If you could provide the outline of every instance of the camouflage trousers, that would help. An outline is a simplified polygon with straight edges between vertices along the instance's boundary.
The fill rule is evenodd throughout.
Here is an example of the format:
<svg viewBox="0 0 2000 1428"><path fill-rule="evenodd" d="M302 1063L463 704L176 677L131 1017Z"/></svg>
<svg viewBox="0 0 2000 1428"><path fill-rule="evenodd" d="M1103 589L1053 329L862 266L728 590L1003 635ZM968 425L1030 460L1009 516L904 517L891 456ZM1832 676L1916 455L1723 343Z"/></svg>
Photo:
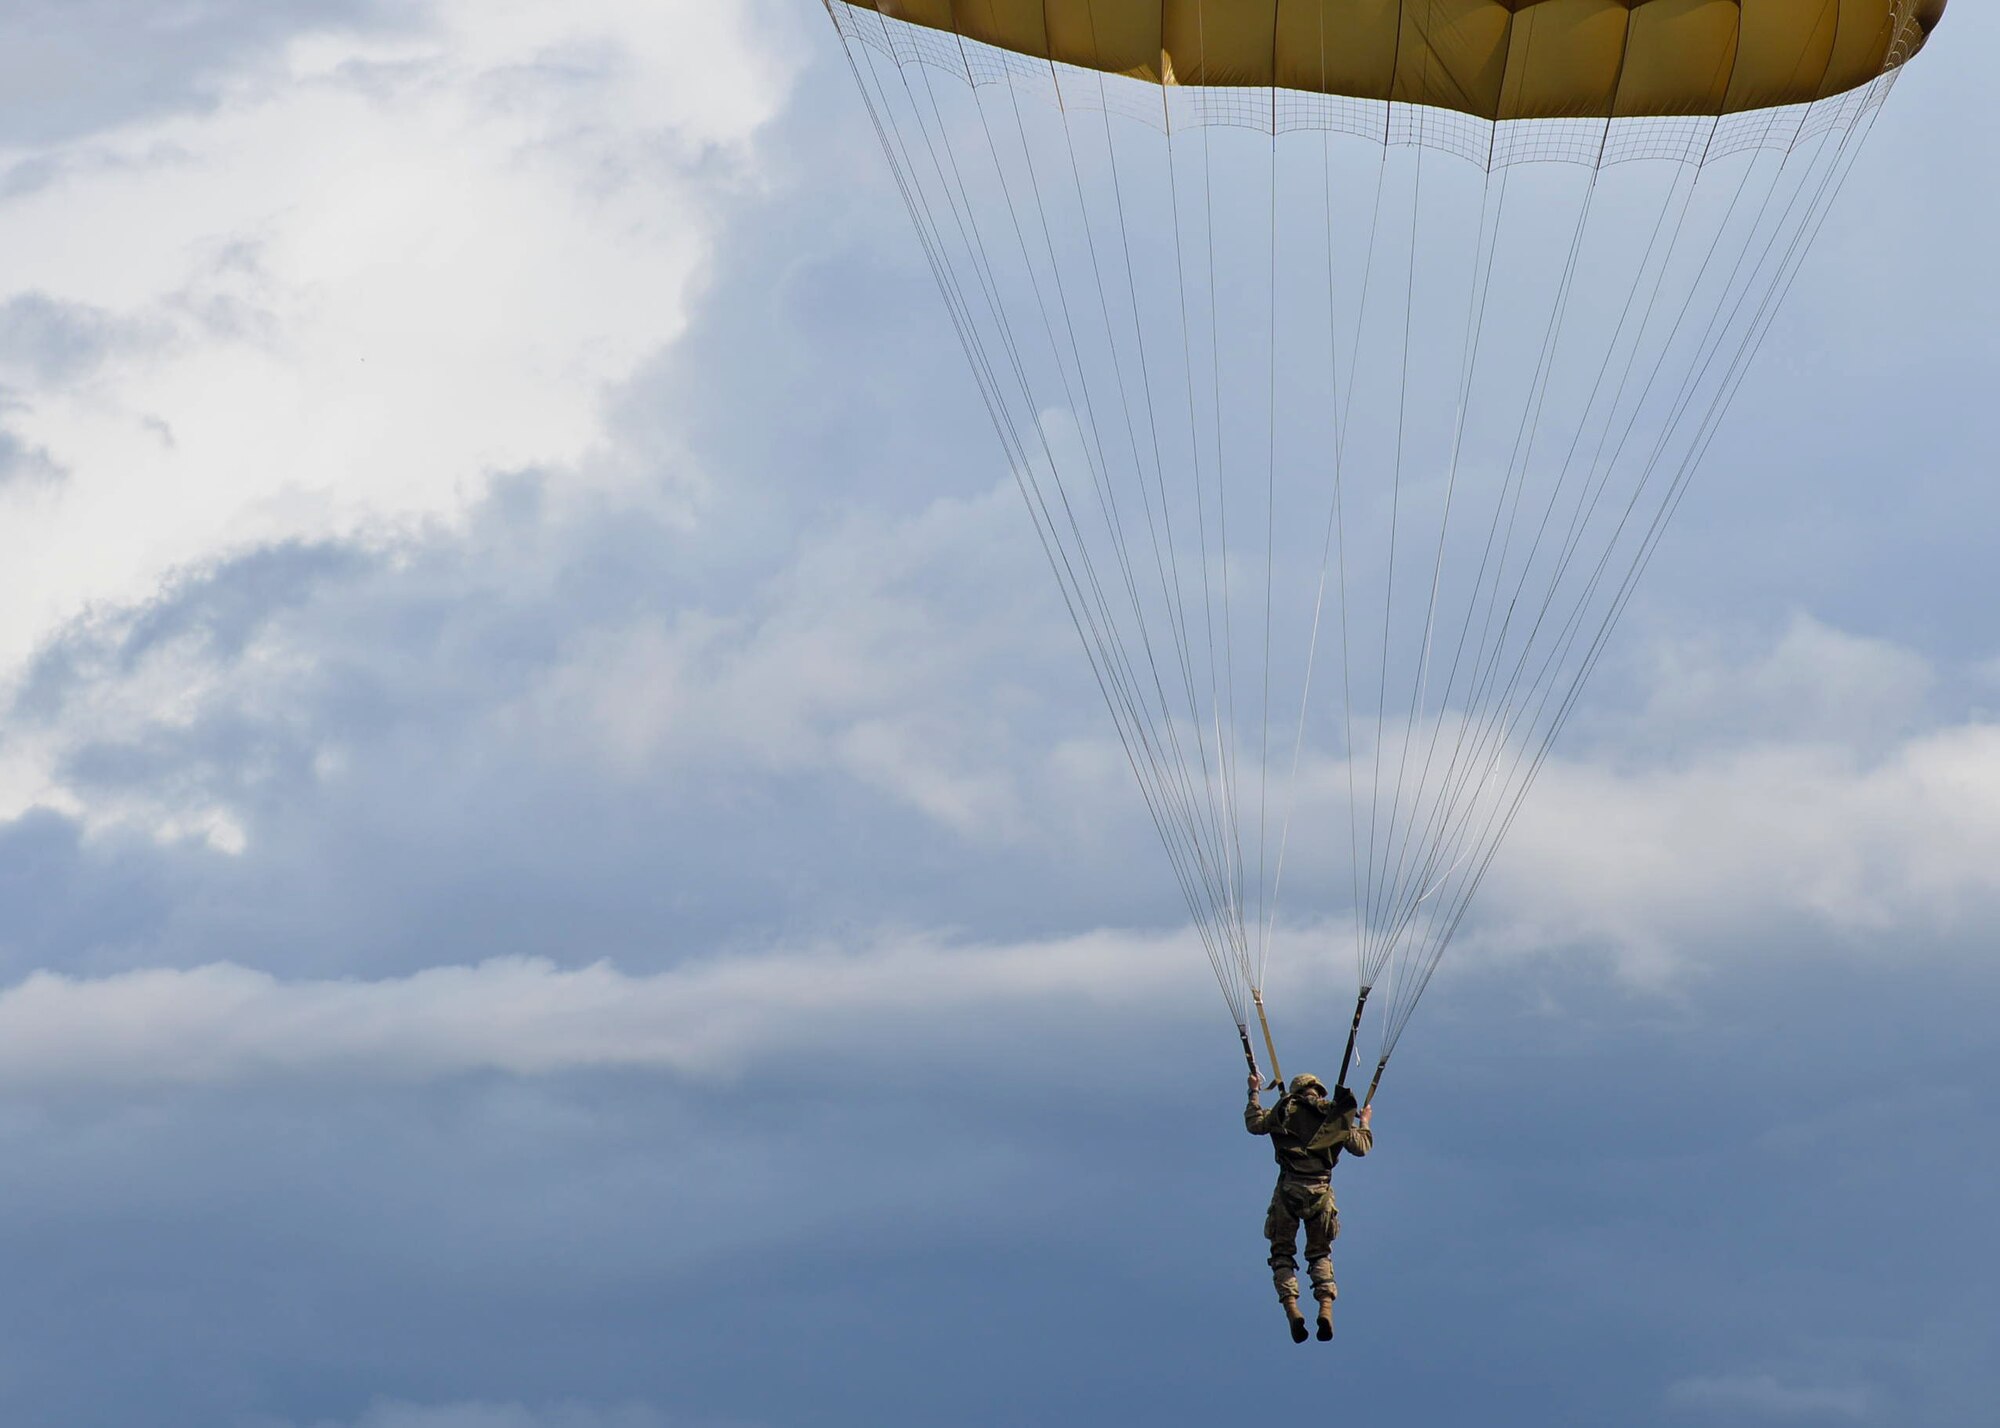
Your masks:
<svg viewBox="0 0 2000 1428"><path fill-rule="evenodd" d="M1266 1216L1264 1233L1271 1246L1268 1262L1280 1300L1295 1301L1299 1292L1296 1252L1298 1231L1303 1224L1306 1233L1305 1250L1309 1277L1316 1300L1330 1304L1337 1296L1330 1250L1339 1232L1339 1218L1328 1180L1302 1180L1280 1177Z"/></svg>

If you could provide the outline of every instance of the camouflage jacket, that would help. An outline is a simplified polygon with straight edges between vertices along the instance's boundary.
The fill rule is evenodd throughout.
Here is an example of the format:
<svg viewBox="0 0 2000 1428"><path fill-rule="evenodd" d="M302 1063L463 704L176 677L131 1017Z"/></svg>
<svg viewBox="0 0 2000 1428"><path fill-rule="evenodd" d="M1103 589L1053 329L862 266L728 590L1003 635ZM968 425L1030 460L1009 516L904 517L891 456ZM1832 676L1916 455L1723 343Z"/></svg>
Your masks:
<svg viewBox="0 0 2000 1428"><path fill-rule="evenodd" d="M1340 1117L1317 1115L1302 1102L1285 1095L1267 1112L1254 1098L1246 1106L1244 1114L1246 1129L1253 1135L1271 1135L1275 1157L1284 1179L1327 1180L1343 1149L1356 1157L1367 1155L1373 1146L1372 1132L1352 1114Z"/></svg>

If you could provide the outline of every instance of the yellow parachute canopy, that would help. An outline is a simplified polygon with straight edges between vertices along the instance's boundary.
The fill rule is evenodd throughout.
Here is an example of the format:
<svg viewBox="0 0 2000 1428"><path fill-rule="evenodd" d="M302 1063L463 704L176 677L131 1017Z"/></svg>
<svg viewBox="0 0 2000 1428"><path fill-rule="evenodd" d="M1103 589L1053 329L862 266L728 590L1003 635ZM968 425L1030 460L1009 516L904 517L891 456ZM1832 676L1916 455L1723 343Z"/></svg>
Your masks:
<svg viewBox="0 0 2000 1428"><path fill-rule="evenodd" d="M1821 100L1869 83L1912 57L1941 18L1947 0L834 0L1032 57L1168 85L1269 87L1433 106L1489 119L1711 116Z"/></svg>

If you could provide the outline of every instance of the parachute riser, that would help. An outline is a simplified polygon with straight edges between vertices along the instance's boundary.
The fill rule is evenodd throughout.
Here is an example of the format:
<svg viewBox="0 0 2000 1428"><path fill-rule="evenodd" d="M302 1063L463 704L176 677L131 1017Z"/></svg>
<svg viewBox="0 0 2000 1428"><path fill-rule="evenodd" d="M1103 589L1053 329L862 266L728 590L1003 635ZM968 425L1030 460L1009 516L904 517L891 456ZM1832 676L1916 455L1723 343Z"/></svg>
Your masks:
<svg viewBox="0 0 2000 1428"><path fill-rule="evenodd" d="M1378 1063L1365 1098L1362 1103L1363 1110L1371 1106L1381 1082L1386 1066L1388 1058L1386 1054Z"/></svg>
<svg viewBox="0 0 2000 1428"><path fill-rule="evenodd" d="M1335 1088L1345 1086L1353 1061L1358 1035L1366 1005L1373 987L1365 984L1359 991Z"/></svg>
<svg viewBox="0 0 2000 1428"><path fill-rule="evenodd" d="M1261 1083L1263 1079L1261 1071L1256 1060L1246 1024L1239 1021L1237 1025L1241 1047L1251 1075Z"/></svg>
<svg viewBox="0 0 2000 1428"><path fill-rule="evenodd" d="M1273 1077L1267 1089L1278 1089L1284 1085L1285 1081L1275 1047L1262 996L1261 989L1253 989L1252 996L1266 1048L1273 1068Z"/></svg>

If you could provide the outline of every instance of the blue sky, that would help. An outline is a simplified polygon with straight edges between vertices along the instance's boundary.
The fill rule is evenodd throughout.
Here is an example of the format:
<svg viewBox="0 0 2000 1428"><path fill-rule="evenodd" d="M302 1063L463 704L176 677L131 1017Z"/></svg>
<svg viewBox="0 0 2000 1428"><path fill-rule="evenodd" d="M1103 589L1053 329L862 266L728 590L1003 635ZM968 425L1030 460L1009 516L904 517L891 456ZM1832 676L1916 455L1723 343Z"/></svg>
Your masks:
<svg viewBox="0 0 2000 1428"><path fill-rule="evenodd" d="M1240 1064L1228 1026L829 29L812 3L16 4L0 29L0 654L8 672L0 788L0 1416L17 1423L272 1428L687 1428L691 1425L1198 1423L1244 1414L1535 1425L1974 1425L1992 1421L1991 1183L2000 1169L1992 931L2000 904L2000 636L1991 620L2000 376L1985 74L2000 20L1960 5L1899 89L1609 658L1398 1055L1370 1161L1343 1169L1340 1339L1295 1349L1273 1309L1259 1232L1271 1165L1239 1128ZM1273 960L1302 998L1338 998L1352 972L1295 928ZM1298 1026L1292 1059L1338 1054L1331 1033Z"/></svg>

